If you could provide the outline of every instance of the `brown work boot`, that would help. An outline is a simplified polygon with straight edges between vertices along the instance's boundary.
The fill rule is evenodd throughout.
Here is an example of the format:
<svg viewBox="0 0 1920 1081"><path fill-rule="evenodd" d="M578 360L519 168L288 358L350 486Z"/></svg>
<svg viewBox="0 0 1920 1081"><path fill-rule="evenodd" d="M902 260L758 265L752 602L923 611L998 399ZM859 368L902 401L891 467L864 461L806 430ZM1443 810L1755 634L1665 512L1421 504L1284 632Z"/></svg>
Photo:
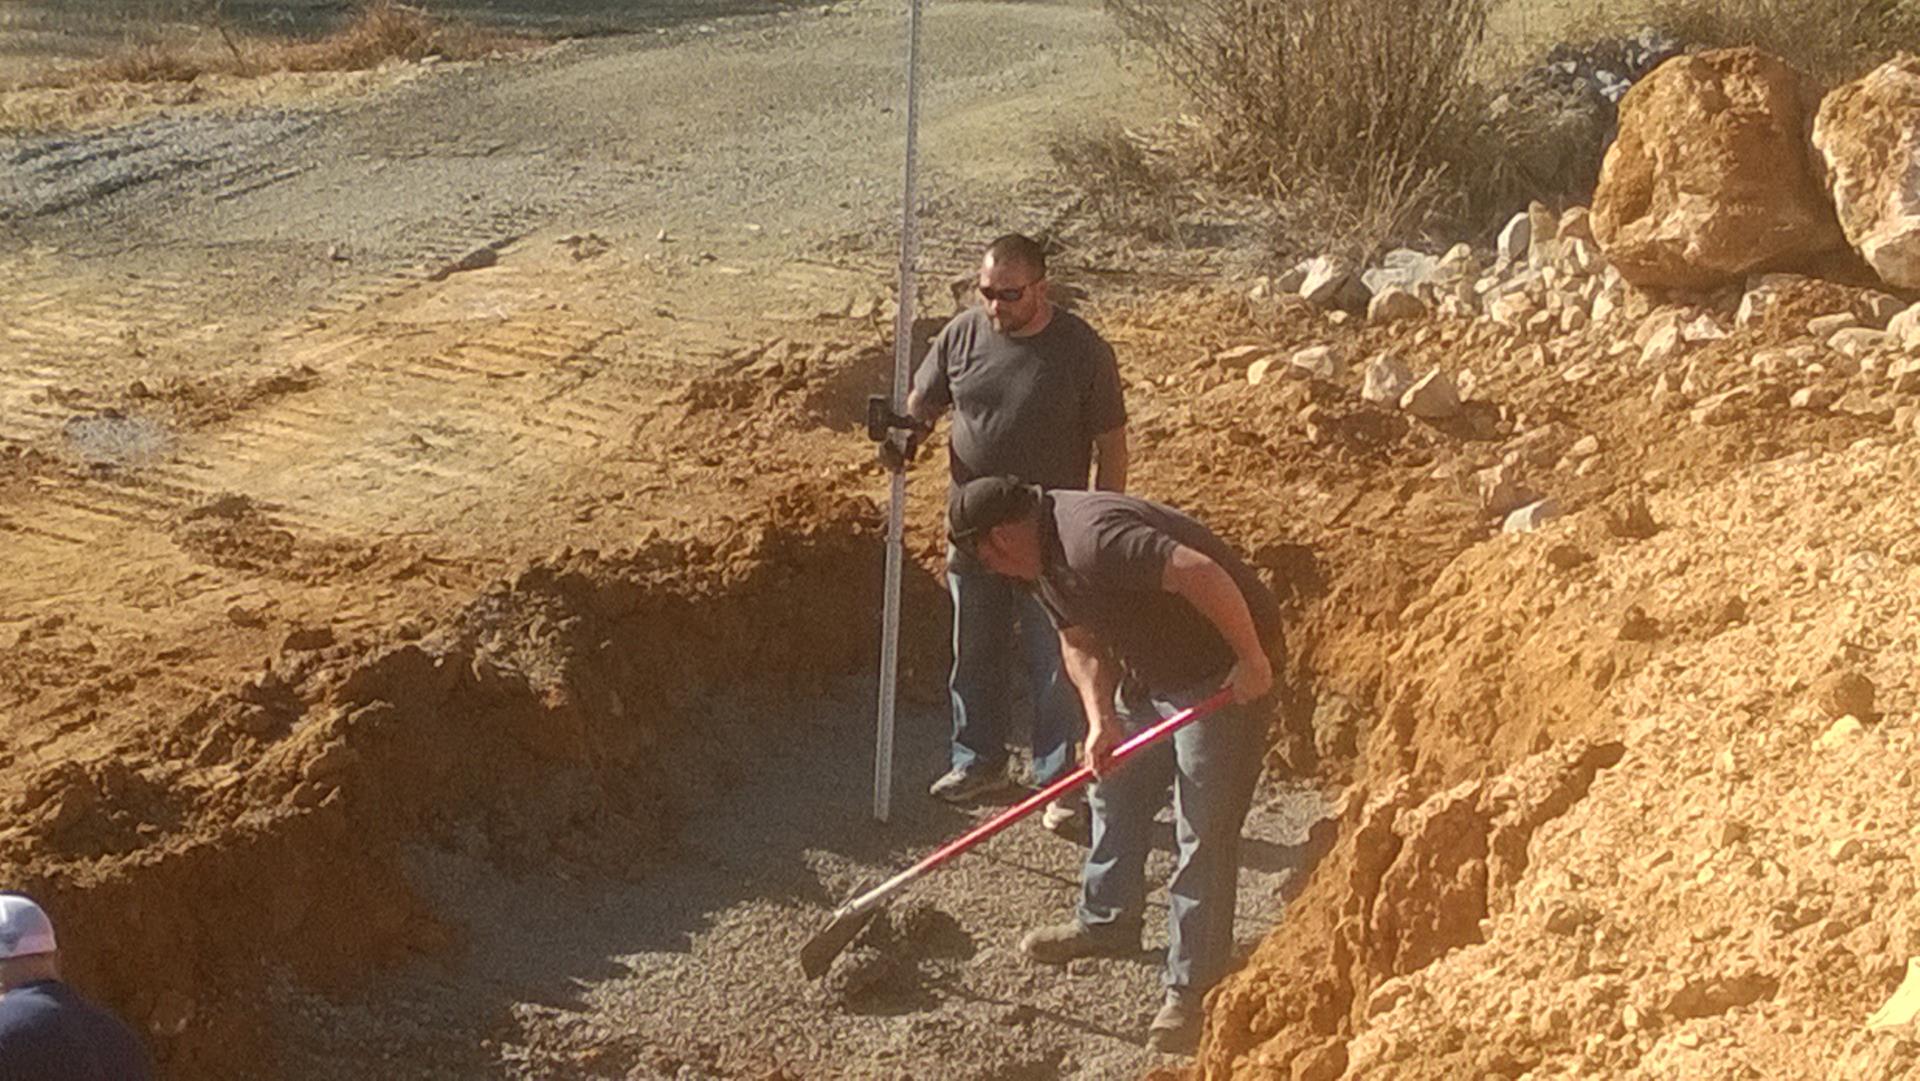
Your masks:
<svg viewBox="0 0 1920 1081"><path fill-rule="evenodd" d="M1128 957L1140 952L1139 934L1137 929L1131 933L1110 928L1091 928L1076 920L1038 928L1027 933L1019 943L1019 950L1034 960L1045 964L1062 965L1080 957Z"/></svg>
<svg viewBox="0 0 1920 1081"><path fill-rule="evenodd" d="M1147 1038L1148 1046L1156 1052L1174 1054L1190 1054L1197 1048L1203 1017L1201 995L1169 988L1162 1006L1149 1025Z"/></svg>

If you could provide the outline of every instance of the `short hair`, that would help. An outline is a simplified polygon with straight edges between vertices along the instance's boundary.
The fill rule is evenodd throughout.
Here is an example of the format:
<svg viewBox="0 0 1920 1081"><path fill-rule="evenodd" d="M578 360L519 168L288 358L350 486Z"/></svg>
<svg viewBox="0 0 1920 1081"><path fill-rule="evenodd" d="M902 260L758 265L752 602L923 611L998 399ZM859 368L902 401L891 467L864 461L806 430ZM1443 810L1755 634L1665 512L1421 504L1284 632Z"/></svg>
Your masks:
<svg viewBox="0 0 1920 1081"><path fill-rule="evenodd" d="M1034 271L1037 277L1045 277L1047 270L1046 251L1043 244L1021 233L1010 233L1001 236L992 241L986 249L986 257L997 264L1015 263L1023 265Z"/></svg>

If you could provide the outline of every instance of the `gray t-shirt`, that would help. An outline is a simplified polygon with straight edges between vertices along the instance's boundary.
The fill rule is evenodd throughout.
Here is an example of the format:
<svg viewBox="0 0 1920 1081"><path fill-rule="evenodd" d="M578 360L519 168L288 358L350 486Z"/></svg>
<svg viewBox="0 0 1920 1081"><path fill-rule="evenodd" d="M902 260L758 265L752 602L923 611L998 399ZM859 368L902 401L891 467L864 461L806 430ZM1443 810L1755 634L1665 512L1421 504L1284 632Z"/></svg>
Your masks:
<svg viewBox="0 0 1920 1081"><path fill-rule="evenodd" d="M1094 438L1125 424L1126 416L1113 349L1082 318L1056 308L1047 327L1032 337L1015 337L995 331L985 310L977 307L954 318L934 340L914 379L914 387L929 406L953 409L949 465L955 485L981 476L1008 475L1048 488L1082 489L1088 487Z"/></svg>
<svg viewBox="0 0 1920 1081"><path fill-rule="evenodd" d="M1203 681L1224 676L1235 662L1235 653L1209 621L1185 599L1162 588L1165 561L1181 544L1217 562L1239 586L1262 642L1276 664L1282 657L1281 617L1277 601L1252 568L1206 527L1171 507L1115 493L1058 491L1047 494L1042 512L1042 569L1036 592L1057 627L1083 626L1104 643L1141 691L1171 693L1193 689Z"/></svg>

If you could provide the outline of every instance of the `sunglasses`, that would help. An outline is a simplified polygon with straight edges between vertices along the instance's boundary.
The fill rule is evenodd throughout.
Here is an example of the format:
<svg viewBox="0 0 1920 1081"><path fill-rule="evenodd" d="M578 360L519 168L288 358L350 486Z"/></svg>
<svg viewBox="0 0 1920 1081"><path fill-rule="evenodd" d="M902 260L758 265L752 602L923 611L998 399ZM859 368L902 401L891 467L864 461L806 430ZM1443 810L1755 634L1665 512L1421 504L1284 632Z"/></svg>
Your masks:
<svg viewBox="0 0 1920 1081"><path fill-rule="evenodd" d="M1038 284L1037 281L1021 287L1002 288L998 289L984 285L978 287L979 294L988 301L997 301L1005 303L1014 303L1020 301L1034 284Z"/></svg>

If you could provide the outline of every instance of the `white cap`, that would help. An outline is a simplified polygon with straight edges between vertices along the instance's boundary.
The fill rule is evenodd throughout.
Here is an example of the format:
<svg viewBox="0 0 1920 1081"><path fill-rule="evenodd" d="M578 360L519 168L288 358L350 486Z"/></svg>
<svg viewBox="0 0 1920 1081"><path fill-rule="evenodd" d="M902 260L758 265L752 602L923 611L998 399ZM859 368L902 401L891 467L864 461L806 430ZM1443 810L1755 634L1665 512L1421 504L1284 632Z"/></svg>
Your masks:
<svg viewBox="0 0 1920 1081"><path fill-rule="evenodd" d="M57 948L52 923L46 914L35 902L20 894L0 893L0 960L55 952Z"/></svg>

